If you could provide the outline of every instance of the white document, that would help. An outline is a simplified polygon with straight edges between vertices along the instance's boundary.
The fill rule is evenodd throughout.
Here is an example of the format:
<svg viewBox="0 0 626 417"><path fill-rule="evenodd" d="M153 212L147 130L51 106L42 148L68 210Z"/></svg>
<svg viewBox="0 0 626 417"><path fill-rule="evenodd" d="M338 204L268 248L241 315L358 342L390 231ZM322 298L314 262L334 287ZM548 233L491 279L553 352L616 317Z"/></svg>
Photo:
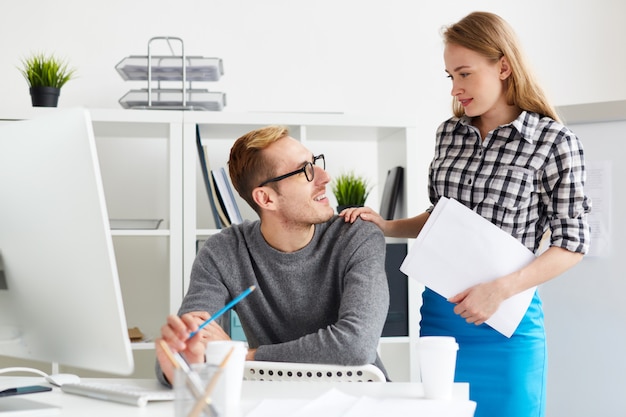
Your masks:
<svg viewBox="0 0 626 417"><path fill-rule="evenodd" d="M395 398L391 397L379 398L349 395L333 388L314 399L265 399L253 410L246 415L246 417L367 417L394 416L473 417L476 406L475 401L445 400L429 400L421 398Z"/></svg>
<svg viewBox="0 0 626 417"><path fill-rule="evenodd" d="M453 199L442 197L437 204L399 269L445 298L449 298L475 285L492 280L518 270L527 265L535 259L535 255L516 239L470 209ZM493 315L486 323L507 337L511 337L527 310L537 287L533 287L504 301Z"/></svg>
<svg viewBox="0 0 626 417"><path fill-rule="evenodd" d="M609 257L611 254L611 242L612 238L611 233L614 229L611 220L613 216L612 209L613 204L612 191L612 161L593 161L586 161L587 179L585 183L585 191L592 202L592 209L588 216L588 220L591 228L590 238L591 244L585 257Z"/></svg>
<svg viewBox="0 0 626 417"><path fill-rule="evenodd" d="M477 405L475 401L439 400L433 400L409 398L382 398L362 397L341 417L370 417L393 416L413 416L417 417L421 416L436 417L473 417Z"/></svg>
<svg viewBox="0 0 626 417"><path fill-rule="evenodd" d="M342 417L354 404L359 398L344 393L336 389L331 389L315 399L294 399L290 400L282 399L264 399L256 408L246 415L246 417L317 417L321 416L326 417Z"/></svg>

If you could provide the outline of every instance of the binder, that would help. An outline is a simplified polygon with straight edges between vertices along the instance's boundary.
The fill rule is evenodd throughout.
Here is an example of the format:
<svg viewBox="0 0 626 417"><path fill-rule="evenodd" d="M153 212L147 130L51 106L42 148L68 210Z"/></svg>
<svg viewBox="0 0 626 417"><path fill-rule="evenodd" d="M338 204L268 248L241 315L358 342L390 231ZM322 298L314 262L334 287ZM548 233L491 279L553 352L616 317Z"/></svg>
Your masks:
<svg viewBox="0 0 626 417"><path fill-rule="evenodd" d="M214 199L217 211L222 222L223 227L229 227L232 223L228 215L224 200L223 199L217 186L217 181L214 171L210 171L210 176L212 188L213 198Z"/></svg>
<svg viewBox="0 0 626 417"><path fill-rule="evenodd" d="M409 306L408 281L407 276L399 269L408 252L408 245L405 243L386 243L385 269L388 281L390 302L387 316L382 333L382 337L401 337L409 335L408 317L409 311Z"/></svg>
<svg viewBox="0 0 626 417"><path fill-rule="evenodd" d="M243 220L236 201L228 176L223 166L220 169L212 171L215 182L221 201L224 205L225 211L229 219L231 224L238 224L243 222Z"/></svg>
<svg viewBox="0 0 626 417"><path fill-rule="evenodd" d="M402 191L403 177L403 167L397 166L388 171L386 180L383 191L379 213L382 218L386 220L392 220L395 214L396 204Z"/></svg>
<svg viewBox="0 0 626 417"><path fill-rule="evenodd" d="M216 228L222 228L225 224L219 214L215 198L215 185L210 175L210 167L206 153L207 153L207 149L202 145L199 125L196 125L196 141L199 159L202 171L202 173L210 205Z"/></svg>

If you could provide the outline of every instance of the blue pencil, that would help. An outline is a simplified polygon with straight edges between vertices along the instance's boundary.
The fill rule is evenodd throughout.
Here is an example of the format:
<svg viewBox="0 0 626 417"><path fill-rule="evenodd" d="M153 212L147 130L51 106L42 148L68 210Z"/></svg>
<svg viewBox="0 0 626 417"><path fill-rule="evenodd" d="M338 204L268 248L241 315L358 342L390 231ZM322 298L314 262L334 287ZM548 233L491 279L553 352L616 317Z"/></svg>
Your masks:
<svg viewBox="0 0 626 417"><path fill-rule="evenodd" d="M197 330L193 332L188 337L191 338L196 334L203 328L229 310L240 301L251 293L256 287L253 285L248 288L227 304L223 308L218 311L207 320L199 326Z"/></svg>

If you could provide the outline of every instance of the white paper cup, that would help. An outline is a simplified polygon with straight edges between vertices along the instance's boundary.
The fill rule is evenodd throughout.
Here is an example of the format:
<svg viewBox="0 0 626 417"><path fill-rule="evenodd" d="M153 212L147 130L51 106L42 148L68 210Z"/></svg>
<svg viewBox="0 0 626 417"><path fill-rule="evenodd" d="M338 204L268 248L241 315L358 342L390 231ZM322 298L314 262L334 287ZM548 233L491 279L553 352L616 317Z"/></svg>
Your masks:
<svg viewBox="0 0 626 417"><path fill-rule="evenodd" d="M208 343L205 352L206 360L207 364L219 366L232 348L234 349L223 371L224 383L217 387L214 399L216 407L223 417L239 416L241 394L243 379L245 359L247 352L247 346L245 342L241 341L214 341Z"/></svg>
<svg viewBox="0 0 626 417"><path fill-rule="evenodd" d="M457 352L459 347L454 337L440 336L426 336L418 338L418 352L420 371L425 397L431 399L451 399L455 373Z"/></svg>

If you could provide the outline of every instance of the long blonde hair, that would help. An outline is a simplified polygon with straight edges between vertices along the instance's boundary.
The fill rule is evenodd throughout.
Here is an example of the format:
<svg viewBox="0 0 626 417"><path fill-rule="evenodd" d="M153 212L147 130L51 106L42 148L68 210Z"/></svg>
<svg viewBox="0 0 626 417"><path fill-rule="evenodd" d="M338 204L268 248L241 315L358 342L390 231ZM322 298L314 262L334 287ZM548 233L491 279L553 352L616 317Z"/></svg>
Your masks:
<svg viewBox="0 0 626 417"><path fill-rule="evenodd" d="M487 12L473 12L454 24L444 29L442 35L445 43L455 44L478 53L495 63L503 57L507 59L512 71L507 83L505 92L507 103L511 105L516 105L523 110L534 112L558 121L559 119L556 110L549 102L543 90L539 85L526 61L516 35L510 25L503 19L495 14ZM453 112L456 117L462 117L465 113L463 107L457 100L453 100Z"/></svg>

